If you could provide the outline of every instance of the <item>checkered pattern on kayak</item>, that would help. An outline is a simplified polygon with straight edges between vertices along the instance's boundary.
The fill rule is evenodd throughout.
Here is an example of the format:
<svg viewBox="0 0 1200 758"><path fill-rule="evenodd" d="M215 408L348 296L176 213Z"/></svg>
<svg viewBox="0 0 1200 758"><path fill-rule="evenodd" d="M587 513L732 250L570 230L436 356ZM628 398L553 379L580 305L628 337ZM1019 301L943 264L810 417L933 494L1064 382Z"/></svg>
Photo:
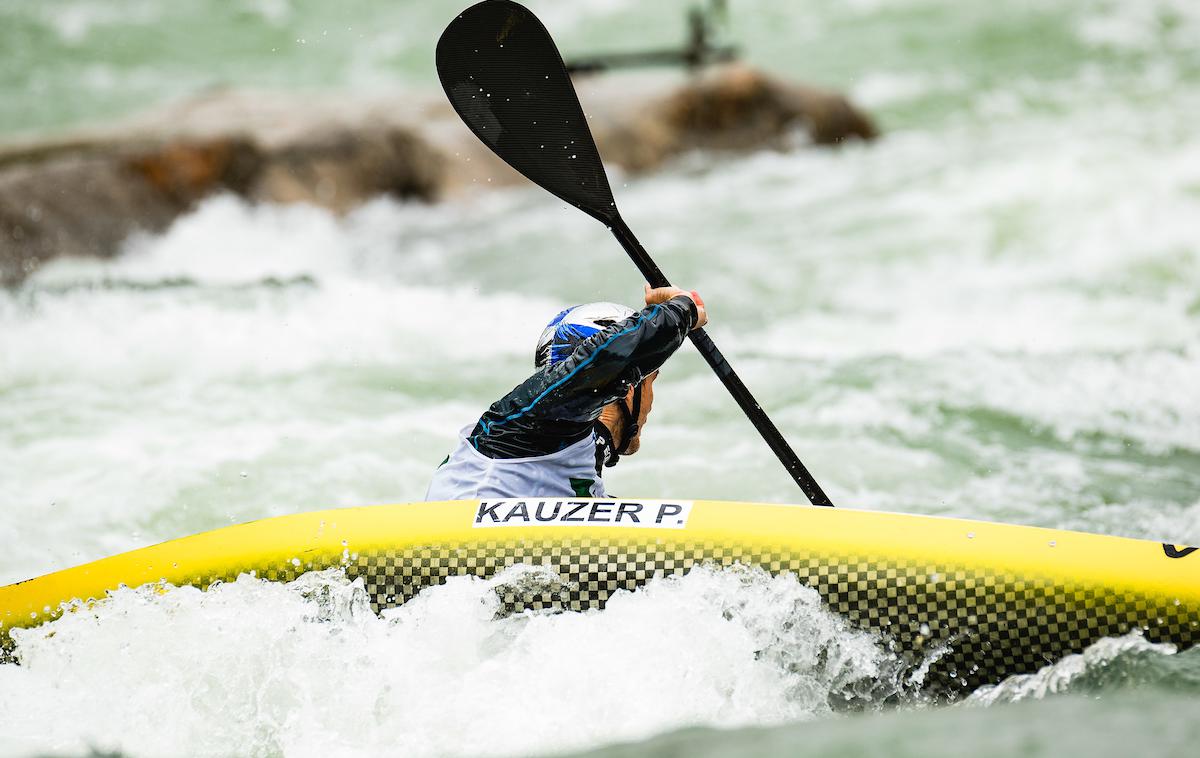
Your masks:
<svg viewBox="0 0 1200 758"><path fill-rule="evenodd" d="M654 576L681 575L697 564L758 566L772 573L790 572L821 594L828 607L859 627L879 631L914 668L932 659L924 686L932 693L967 691L1016 673L1029 673L1104 636L1120 635L1136 628L1144 629L1148 639L1190 646L1199 636L1193 610L1172 602L1113 592L1110 588L1072 587L1045 578L998 575L944 565L873 560L869 555L803 555L783 546L748 548L725 544L663 541L655 542L588 539L564 542L490 541L473 546L449 545L362 553L350 559L346 571L351 578L362 577L376 610L396 606L452 576L471 575L487 578L516 563L548 567L559 575L561 583L520 584L498 587L503 613L531 610L576 611L599 608L617 591L635 589Z"/></svg>
<svg viewBox="0 0 1200 758"><path fill-rule="evenodd" d="M1171 598L1151 598L1110 588L1059 582L1047 577L998 574L944 564L877 559L867 554L823 555L801 552L783 545L753 547L692 541L583 539L572 541L493 540L474 544L430 545L346 554L341 562L350 578L362 578L375 611L396 606L454 576L473 575L486 579L515 564L547 567L559 576L559 582L519 582L497 588L503 615L527 610L574 611L602 608L614 593L639 587L655 576L679 575L700 564L757 566L774 574L789 572L820 593L827 606L857 627L877 632L914 670L930 659L924 687L929 694L965 693L1013 674L1030 673L1102 638L1141 629L1148 640L1186 647L1200 640L1200 610ZM190 583L201 587L248 572L272 581L291 581L307 571L332 567L329 562L301 562L295 558L267 566L242 567L227 574L198 577ZM0 652L10 646L6 634L0 634Z"/></svg>

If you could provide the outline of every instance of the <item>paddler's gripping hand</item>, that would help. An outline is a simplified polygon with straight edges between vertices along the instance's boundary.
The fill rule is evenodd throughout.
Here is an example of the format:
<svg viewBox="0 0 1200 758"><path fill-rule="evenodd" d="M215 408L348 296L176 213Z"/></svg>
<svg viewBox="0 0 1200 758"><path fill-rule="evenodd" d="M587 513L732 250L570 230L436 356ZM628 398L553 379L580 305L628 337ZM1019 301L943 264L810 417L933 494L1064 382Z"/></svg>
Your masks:
<svg viewBox="0 0 1200 758"><path fill-rule="evenodd" d="M689 291L670 286L666 287L652 288L649 284L645 284L645 302L647 306L660 304L679 296L684 296L688 298L694 303L697 314L696 322L692 325L692 329L701 328L707 324L708 318L703 300L695 290Z"/></svg>

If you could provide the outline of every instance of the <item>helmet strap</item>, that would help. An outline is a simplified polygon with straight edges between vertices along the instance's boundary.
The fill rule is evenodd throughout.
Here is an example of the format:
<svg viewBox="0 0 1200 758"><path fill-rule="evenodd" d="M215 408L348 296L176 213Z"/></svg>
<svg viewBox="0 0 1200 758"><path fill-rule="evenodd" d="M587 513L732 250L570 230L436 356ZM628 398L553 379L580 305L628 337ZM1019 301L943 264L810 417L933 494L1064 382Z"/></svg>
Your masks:
<svg viewBox="0 0 1200 758"><path fill-rule="evenodd" d="M626 403L624 397L616 403L621 413L623 430L621 443L618 445L608 427L597 419L594 425L594 430L597 436L597 474L602 467L613 467L618 463L620 456L628 454L632 441L636 438L640 428L637 420L640 414L642 394L642 385L640 381L635 387L632 402L632 410Z"/></svg>
<svg viewBox="0 0 1200 758"><path fill-rule="evenodd" d="M633 391L632 408L628 407L623 398L619 403L624 422L623 438L620 448L616 451L621 455L627 455L633 440L637 438L640 428L638 421L640 414L642 395L642 384L639 380Z"/></svg>
<svg viewBox="0 0 1200 758"><path fill-rule="evenodd" d="M594 424L594 431L597 437L596 452L596 471L599 476L602 467L612 467L616 465L620 457L618 453L611 433L605 424L598 420Z"/></svg>

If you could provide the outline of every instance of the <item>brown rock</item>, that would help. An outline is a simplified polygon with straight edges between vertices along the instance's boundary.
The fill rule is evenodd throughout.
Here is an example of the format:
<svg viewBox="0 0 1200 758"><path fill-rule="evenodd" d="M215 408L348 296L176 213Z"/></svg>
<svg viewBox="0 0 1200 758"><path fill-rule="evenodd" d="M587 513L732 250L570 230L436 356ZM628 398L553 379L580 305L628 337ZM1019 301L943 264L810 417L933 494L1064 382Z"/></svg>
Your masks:
<svg viewBox="0 0 1200 758"><path fill-rule="evenodd" d="M161 231L200 198L220 188L236 189L259 161L253 147L243 140L225 139L201 143L147 144L71 144L37 153L35 158L24 163L10 159L0 174L0 285L16 284L41 263L58 256L112 257L126 237L135 231Z"/></svg>
<svg viewBox="0 0 1200 758"><path fill-rule="evenodd" d="M265 151L243 136L152 142L133 140L105 142L72 142L34 150L24 162L10 152L0 163L0 286L13 286L47 260L59 256L112 257L132 232L159 232L198 201L218 191L230 191L253 200L273 202L308 202L343 212L381 194L429 199L437 192L442 163L419 137L405 130L383 129L358 133L345 129L329 131Z"/></svg>
<svg viewBox="0 0 1200 758"><path fill-rule="evenodd" d="M878 134L869 119L838 94L806 86L786 84L745 66L731 66L697 82L695 86L682 90L665 102L662 109L662 117L686 135L684 139L701 143L709 147L744 149L748 146L767 144L802 124L816 144L837 144L849 138L872 139Z"/></svg>
<svg viewBox="0 0 1200 758"><path fill-rule="evenodd" d="M420 138L407 130L375 128L357 132L346 129L321 132L268 153L260 170L244 192L253 200L283 203L305 202L343 213L378 195L389 195L400 198L434 199L440 189L443 160Z"/></svg>
<svg viewBox="0 0 1200 758"><path fill-rule="evenodd" d="M242 138L224 138L200 142L173 142L156 149L136 153L127 160L127 165L156 190L182 204L187 205L219 188L243 193L261 167L262 155L254 145Z"/></svg>
<svg viewBox="0 0 1200 758"><path fill-rule="evenodd" d="M46 260L60 255L113 256L132 231L160 231L204 197L223 190L254 201L315 204L342 214L378 195L431 200L459 191L525 181L477 141L439 94L415 98L409 93L373 98L216 91L148 113L101 131L0 149L0 284L13 285ZM729 66L671 85L660 78L618 76L577 79L578 91L605 161L631 172L648 171L684 152L697 149L733 151L787 147L798 129L804 129L815 144L836 145L849 138L872 139L877 133L870 119L839 95L814 88L788 84L744 66Z"/></svg>
<svg viewBox="0 0 1200 758"><path fill-rule="evenodd" d="M746 151L765 147L784 148L795 130L803 128L816 145L837 145L849 139L873 140L879 134L871 119L838 94L811 87L784 83L748 67L737 65L721 68L691 82L627 120L596 134L604 157L630 171L648 170L683 152L697 149L731 151Z"/></svg>
<svg viewBox="0 0 1200 758"><path fill-rule="evenodd" d="M0 283L10 285L18 282L44 261L62 255L109 257L115 253L120 242L135 230L162 230L181 210L180 204L153 187L121 160L100 156L79 156L63 158L32 167L11 168L0 175Z"/></svg>

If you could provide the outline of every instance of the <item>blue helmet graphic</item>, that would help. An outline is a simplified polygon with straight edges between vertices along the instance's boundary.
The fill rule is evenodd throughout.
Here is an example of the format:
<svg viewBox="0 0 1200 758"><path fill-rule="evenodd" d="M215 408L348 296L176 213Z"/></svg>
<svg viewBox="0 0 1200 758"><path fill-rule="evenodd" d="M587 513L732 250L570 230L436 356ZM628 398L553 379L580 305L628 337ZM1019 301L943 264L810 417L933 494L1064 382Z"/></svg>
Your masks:
<svg viewBox="0 0 1200 758"><path fill-rule="evenodd" d="M535 352L535 366L540 369L557 363L568 358L578 345L592 335L635 314L634 310L625 306L609 302L596 302L571 307L564 310L552 319L539 337Z"/></svg>

